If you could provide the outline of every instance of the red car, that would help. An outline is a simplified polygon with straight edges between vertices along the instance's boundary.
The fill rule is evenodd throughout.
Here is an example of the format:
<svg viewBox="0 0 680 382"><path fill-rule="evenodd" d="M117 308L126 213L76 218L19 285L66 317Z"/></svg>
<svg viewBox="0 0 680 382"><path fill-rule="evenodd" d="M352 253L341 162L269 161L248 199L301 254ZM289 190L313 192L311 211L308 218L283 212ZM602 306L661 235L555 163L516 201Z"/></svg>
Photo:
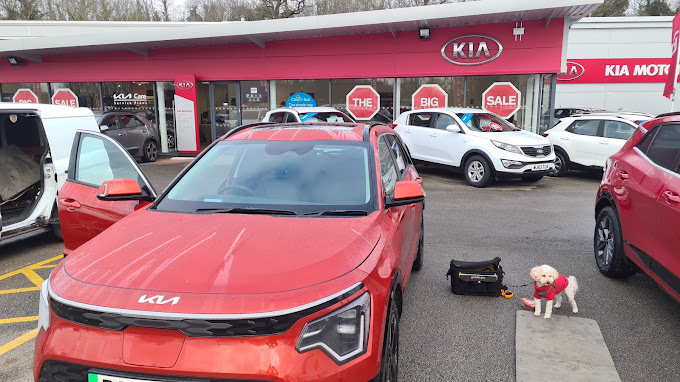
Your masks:
<svg viewBox="0 0 680 382"><path fill-rule="evenodd" d="M134 161L117 142L101 134L82 131L76 135L67 180L59 194L59 210L67 255L42 286L38 334L35 345L34 374L36 381L162 382L179 381L393 381L397 380L399 324L403 295L410 273L423 265L423 190L420 179L398 135L388 126L345 123L313 123L305 124L260 124L236 128L204 150L159 197Z"/></svg>
<svg viewBox="0 0 680 382"><path fill-rule="evenodd" d="M680 114L661 116L644 124L633 134L620 151L608 159L597 198L595 210L596 224L594 235L594 249L596 262L601 272L609 277L627 277L641 269L651 277L680 302L680 236L677 229L680 224Z"/></svg>

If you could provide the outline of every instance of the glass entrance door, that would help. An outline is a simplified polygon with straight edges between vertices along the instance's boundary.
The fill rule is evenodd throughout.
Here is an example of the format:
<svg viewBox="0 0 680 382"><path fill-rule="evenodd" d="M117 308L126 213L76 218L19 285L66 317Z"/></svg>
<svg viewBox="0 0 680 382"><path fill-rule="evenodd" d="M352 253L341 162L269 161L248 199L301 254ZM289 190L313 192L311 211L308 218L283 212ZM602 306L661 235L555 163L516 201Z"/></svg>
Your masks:
<svg viewBox="0 0 680 382"><path fill-rule="evenodd" d="M235 127L241 125L240 104L241 106L239 82L210 82L211 123L212 141L213 141Z"/></svg>

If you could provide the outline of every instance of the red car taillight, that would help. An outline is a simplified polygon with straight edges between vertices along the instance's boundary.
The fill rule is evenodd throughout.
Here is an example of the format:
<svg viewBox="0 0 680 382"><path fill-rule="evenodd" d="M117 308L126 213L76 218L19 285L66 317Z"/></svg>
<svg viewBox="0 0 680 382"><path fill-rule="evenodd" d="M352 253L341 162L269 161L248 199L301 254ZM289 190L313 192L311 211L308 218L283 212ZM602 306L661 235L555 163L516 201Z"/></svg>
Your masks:
<svg viewBox="0 0 680 382"><path fill-rule="evenodd" d="M546 137L550 134L546 133L540 134L544 137Z"/></svg>

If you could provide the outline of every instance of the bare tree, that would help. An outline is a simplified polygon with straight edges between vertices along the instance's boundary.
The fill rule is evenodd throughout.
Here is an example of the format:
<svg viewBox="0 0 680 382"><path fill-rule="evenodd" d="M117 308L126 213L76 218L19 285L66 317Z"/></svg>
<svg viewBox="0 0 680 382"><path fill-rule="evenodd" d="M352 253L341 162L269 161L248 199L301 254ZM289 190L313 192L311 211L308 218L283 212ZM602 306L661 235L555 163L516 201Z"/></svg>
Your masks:
<svg viewBox="0 0 680 382"><path fill-rule="evenodd" d="M0 9L2 10L3 18L10 20L38 20L43 18L44 14L42 6L42 1L38 0L0 0Z"/></svg>
<svg viewBox="0 0 680 382"><path fill-rule="evenodd" d="M303 13L306 5L305 0L259 0L259 4L255 9L255 15L260 17L262 19L267 19L290 18Z"/></svg>

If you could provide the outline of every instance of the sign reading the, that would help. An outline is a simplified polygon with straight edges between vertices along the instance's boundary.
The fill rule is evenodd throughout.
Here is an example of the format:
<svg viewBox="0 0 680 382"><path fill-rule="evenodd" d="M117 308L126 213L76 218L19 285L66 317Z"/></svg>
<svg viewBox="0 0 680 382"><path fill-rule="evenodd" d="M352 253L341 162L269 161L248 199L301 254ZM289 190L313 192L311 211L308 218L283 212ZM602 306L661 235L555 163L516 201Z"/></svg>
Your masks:
<svg viewBox="0 0 680 382"><path fill-rule="evenodd" d="M441 54L444 59L456 65L469 66L484 64L494 60L500 56L503 50L502 44L494 38L481 35L465 35L454 38L445 43L441 50Z"/></svg>
<svg viewBox="0 0 680 382"><path fill-rule="evenodd" d="M514 115L520 108L521 94L517 88L510 82L495 82L483 93L483 109L496 114L503 118L508 118Z"/></svg>
<svg viewBox="0 0 680 382"><path fill-rule="evenodd" d="M346 96L346 102L347 110L351 115L351 116L357 120L369 120L377 113L380 107L380 96L374 88L368 85L356 85Z"/></svg>
<svg viewBox="0 0 680 382"><path fill-rule="evenodd" d="M317 106L316 102L312 96L306 93L300 92L291 95L286 102L286 107L315 107Z"/></svg>
<svg viewBox="0 0 680 382"><path fill-rule="evenodd" d="M52 103L56 105L61 105L73 107L78 108L79 104L78 98L70 89L64 88L57 90L52 97Z"/></svg>
<svg viewBox="0 0 680 382"><path fill-rule="evenodd" d="M33 103L38 104L38 98L32 90L26 88L22 88L17 90L12 99L13 102L20 103Z"/></svg>
<svg viewBox="0 0 680 382"><path fill-rule="evenodd" d="M413 110L427 108L446 107L448 104L448 95L438 84L426 84L420 86L412 95L412 106Z"/></svg>

